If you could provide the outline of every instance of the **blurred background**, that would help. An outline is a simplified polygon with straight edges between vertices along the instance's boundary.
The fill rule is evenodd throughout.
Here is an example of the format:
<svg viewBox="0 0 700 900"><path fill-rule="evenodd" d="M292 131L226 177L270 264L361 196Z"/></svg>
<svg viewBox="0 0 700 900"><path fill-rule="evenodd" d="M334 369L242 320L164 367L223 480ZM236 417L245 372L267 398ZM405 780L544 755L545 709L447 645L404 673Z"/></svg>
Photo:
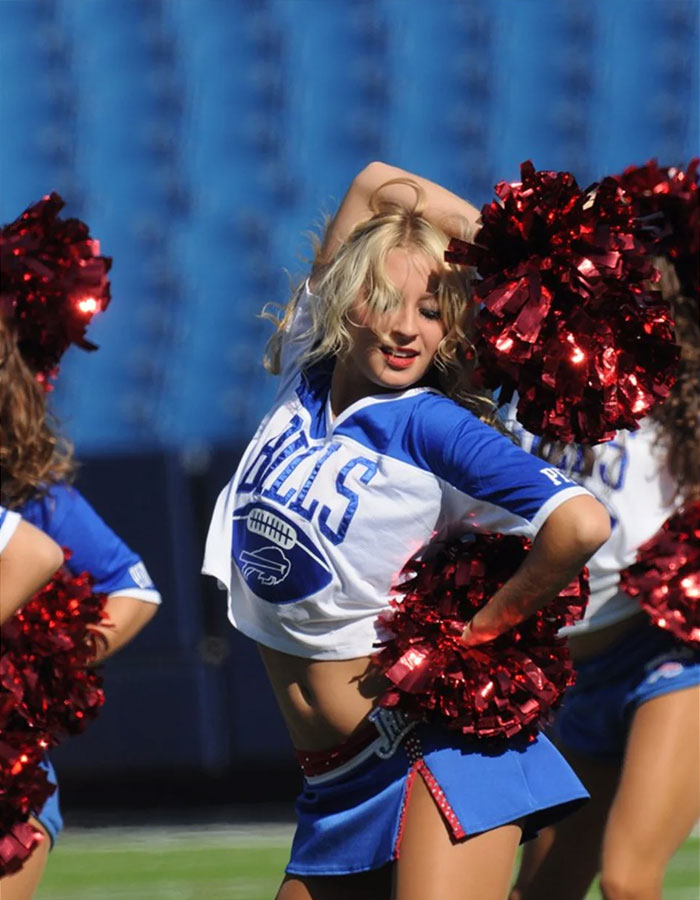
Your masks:
<svg viewBox="0 0 700 900"><path fill-rule="evenodd" d="M141 553L164 596L163 610L143 634L107 666L108 702L98 722L55 754L68 819L90 809L287 802L297 791L298 777L255 650L226 623L223 596L198 574L210 509L273 395L274 383L260 365L269 326L255 316L268 301L286 302L290 284L303 276L310 248L305 233L333 212L353 175L374 158L390 162L439 182L479 206L491 199L496 181L517 180L520 162L529 158L540 168L572 170L581 185L655 156L663 166L686 162L699 151L698 0L300 0L0 0L0 221L8 222L48 191L57 190L67 202L66 213L86 220L112 263L113 304L89 329L100 352L67 351L54 397L56 410L83 463L78 485L113 528Z"/></svg>

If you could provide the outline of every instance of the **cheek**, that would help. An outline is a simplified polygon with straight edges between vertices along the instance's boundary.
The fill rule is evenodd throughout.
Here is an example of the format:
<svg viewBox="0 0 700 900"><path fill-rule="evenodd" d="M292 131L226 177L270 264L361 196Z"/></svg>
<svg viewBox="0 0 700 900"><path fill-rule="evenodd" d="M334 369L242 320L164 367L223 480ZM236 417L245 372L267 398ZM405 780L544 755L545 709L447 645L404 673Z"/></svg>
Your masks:
<svg viewBox="0 0 700 900"><path fill-rule="evenodd" d="M376 336L371 329L356 325L348 327L352 338L352 348L349 355L354 358L356 364L363 365L363 360L369 360L373 355L372 351L376 348Z"/></svg>
<svg viewBox="0 0 700 900"><path fill-rule="evenodd" d="M439 346L446 334L446 330L441 322L435 322L426 334L424 338L426 345L433 354L433 355L438 351Z"/></svg>

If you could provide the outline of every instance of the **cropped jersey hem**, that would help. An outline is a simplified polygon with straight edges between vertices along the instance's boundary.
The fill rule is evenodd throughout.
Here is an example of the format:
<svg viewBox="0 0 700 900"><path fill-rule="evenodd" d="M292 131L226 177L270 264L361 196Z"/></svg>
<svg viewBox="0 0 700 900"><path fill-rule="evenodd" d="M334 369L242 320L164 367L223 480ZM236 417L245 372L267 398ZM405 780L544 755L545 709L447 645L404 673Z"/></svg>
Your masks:
<svg viewBox="0 0 700 900"><path fill-rule="evenodd" d="M270 633L248 621L243 622L236 620L233 614L229 609L228 618L232 625L240 632L257 643L276 651L300 658L331 661L337 661L367 657L377 651L380 639L378 635L371 644L364 644L360 646L357 642L336 643L331 646L319 647L301 642L296 638L287 638L284 632ZM323 637L326 641L329 633L325 633Z"/></svg>

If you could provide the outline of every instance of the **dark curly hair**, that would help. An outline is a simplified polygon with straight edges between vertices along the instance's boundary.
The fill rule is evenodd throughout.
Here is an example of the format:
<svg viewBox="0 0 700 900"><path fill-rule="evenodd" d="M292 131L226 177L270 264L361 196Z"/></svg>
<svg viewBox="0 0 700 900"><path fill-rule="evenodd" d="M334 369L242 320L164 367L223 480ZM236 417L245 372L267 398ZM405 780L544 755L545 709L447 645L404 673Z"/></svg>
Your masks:
<svg viewBox="0 0 700 900"><path fill-rule="evenodd" d="M700 468L698 461L700 450L700 328L698 294L691 289L684 289L679 282L674 266L665 258L655 260L655 265L661 274L661 291L671 301L675 323L676 339L682 350L675 383L668 398L650 414L660 424L662 430L658 442L666 450L669 469L678 484L678 492L684 499L700 497Z"/></svg>
<svg viewBox="0 0 700 900"><path fill-rule="evenodd" d="M72 444L60 435L57 422L47 407L45 391L21 355L12 324L0 317L0 495L3 506L14 509L32 498L43 495L52 484L72 481L76 472Z"/></svg>

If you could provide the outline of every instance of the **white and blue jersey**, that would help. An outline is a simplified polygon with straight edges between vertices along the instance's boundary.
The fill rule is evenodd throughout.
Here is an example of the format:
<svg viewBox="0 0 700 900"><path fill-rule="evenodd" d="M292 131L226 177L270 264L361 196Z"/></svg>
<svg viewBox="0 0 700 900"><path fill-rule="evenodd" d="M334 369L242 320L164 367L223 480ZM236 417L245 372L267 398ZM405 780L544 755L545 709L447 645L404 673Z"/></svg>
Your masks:
<svg viewBox="0 0 700 900"><path fill-rule="evenodd" d="M592 457L591 471L585 471L584 452L579 445L569 445L552 462L585 487L607 508L611 518L611 537L588 561L591 594L584 618L562 632L569 634L596 630L623 620L639 611L639 602L619 589L620 573L635 561L638 548L654 535L681 503L676 482L668 469L666 449L660 445L660 425L652 418L644 418L636 432L619 431L613 440L590 448ZM519 439L523 448L535 454L539 452L540 439L527 432L514 417L515 405L511 404L506 414L507 425Z"/></svg>
<svg viewBox="0 0 700 900"><path fill-rule="evenodd" d="M479 531L534 536L549 514L565 500L586 492L559 470L531 456L441 393L422 387L362 398L333 418L329 398L333 360L322 361L301 373L297 366L309 321L308 306L321 301L306 290L302 294L283 348L282 382L275 406L261 424L243 456L234 477L218 499L208 537L203 572L214 576L228 589L230 621L246 635L274 649L307 658L342 659L370 654L379 638L377 616L388 608L392 588L405 562L432 539Z"/></svg>
<svg viewBox="0 0 700 900"><path fill-rule="evenodd" d="M29 500L18 510L26 520L49 535L56 543L72 551L66 566L74 576L86 570L93 576L95 591L112 595L116 594L158 604L161 598L142 561L103 521L77 489L64 484L52 485L45 496Z"/></svg>
<svg viewBox="0 0 700 900"><path fill-rule="evenodd" d="M4 550L12 537L20 522L21 518L19 514L0 505L0 554Z"/></svg>

